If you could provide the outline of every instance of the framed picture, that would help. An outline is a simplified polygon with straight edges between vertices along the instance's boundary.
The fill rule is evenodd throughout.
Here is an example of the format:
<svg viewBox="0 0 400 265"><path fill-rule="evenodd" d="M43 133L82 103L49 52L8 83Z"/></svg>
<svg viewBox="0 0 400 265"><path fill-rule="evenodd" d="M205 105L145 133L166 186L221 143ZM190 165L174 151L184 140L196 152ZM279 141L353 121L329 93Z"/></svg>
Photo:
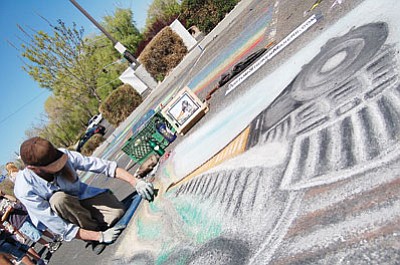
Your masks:
<svg viewBox="0 0 400 265"><path fill-rule="evenodd" d="M200 107L200 105L196 103L196 101L186 92L184 92L171 106L167 111L167 115L176 123L180 126L182 126Z"/></svg>
<svg viewBox="0 0 400 265"><path fill-rule="evenodd" d="M162 111L163 116L165 117L176 130L177 132L181 132L183 133L189 129L196 122L204 115L206 109L208 110L207 106L187 87L185 87L176 94L165 107Z"/></svg>

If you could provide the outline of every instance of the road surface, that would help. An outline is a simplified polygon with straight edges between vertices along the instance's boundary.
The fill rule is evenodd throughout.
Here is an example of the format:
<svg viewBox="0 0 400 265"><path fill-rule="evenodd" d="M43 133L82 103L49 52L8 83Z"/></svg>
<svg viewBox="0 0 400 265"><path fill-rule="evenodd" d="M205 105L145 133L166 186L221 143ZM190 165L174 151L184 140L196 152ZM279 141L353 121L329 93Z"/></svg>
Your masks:
<svg viewBox="0 0 400 265"><path fill-rule="evenodd" d="M185 58L185 68L172 74L114 134L114 138L97 152L99 156L118 160L119 164L133 171L132 162L119 149L130 135L129 128L147 109L156 107L173 92L187 85L203 100L222 75L253 52L274 42L274 46L242 73L214 93L210 101L210 112L184 136L180 136L169 149L171 155L162 162L153 181L160 192L153 203L143 202L122 236L99 257L84 248L84 243L77 241L66 243L51 257L50 264L347 264L398 264L400 259L399 228L400 215L398 170L399 166L400 91L399 70L399 21L400 2L395 0L335 1L242 1L233 18L228 16L208 37L212 39ZM132 191L127 185L97 175L84 175L89 183L109 187L122 199Z"/></svg>

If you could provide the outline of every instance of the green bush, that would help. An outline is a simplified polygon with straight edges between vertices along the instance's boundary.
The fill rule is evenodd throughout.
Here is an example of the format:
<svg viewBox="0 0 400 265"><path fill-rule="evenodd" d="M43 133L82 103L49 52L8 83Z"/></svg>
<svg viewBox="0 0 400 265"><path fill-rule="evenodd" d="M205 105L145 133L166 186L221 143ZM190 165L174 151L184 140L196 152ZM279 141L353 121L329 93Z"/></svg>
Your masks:
<svg viewBox="0 0 400 265"><path fill-rule="evenodd" d="M140 94L128 84L124 84L112 92L101 104L99 109L103 116L108 122L114 126L117 126L129 116L142 102L142 98Z"/></svg>
<svg viewBox="0 0 400 265"><path fill-rule="evenodd" d="M179 35L172 31L171 27L166 27L160 31L145 48L138 59L144 66L149 73L158 81L162 81L169 72L178 65L187 53L187 49Z"/></svg>
<svg viewBox="0 0 400 265"><path fill-rule="evenodd" d="M95 134L84 144L82 148L81 153L86 156L91 156L94 151L105 139L101 134Z"/></svg>
<svg viewBox="0 0 400 265"><path fill-rule="evenodd" d="M230 12L240 0L184 0L182 3L182 9L183 11L182 16L184 20L186 20L188 27L195 25L203 32L207 34L224 18L226 14Z"/></svg>

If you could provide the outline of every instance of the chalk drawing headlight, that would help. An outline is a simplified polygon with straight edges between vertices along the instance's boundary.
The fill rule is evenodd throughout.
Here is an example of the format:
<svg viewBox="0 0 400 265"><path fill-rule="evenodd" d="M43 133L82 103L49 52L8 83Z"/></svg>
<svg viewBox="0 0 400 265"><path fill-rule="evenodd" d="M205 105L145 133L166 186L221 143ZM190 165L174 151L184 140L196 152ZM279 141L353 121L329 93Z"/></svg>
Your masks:
<svg viewBox="0 0 400 265"><path fill-rule="evenodd" d="M340 38L335 38L331 40L325 45L321 49L319 53L311 62L304 66L302 70L293 83L293 91L292 95L294 99L302 101L313 99L333 89L339 83L350 77L371 60L371 59L379 50L386 40L388 35L388 27L386 23L371 23L352 30Z"/></svg>

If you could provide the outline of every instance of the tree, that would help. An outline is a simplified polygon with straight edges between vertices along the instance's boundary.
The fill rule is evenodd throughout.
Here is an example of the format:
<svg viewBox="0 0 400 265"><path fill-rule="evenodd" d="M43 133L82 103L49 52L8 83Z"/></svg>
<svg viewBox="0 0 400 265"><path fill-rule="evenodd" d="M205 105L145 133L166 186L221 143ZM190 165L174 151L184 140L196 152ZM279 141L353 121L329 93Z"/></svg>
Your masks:
<svg viewBox="0 0 400 265"><path fill-rule="evenodd" d="M176 18L179 14L181 11L181 7L177 0L154 0L149 7L148 12L147 10L146 28L145 32L147 32L157 20L160 21L169 21L172 17Z"/></svg>
<svg viewBox="0 0 400 265"><path fill-rule="evenodd" d="M142 36L140 32L136 27L133 18L133 12L129 9L125 9L117 8L115 12L114 11L114 16L105 16L103 24L104 28L117 40L125 46L131 53L135 53L138 44L141 40Z"/></svg>
<svg viewBox="0 0 400 265"><path fill-rule="evenodd" d="M97 109L89 109L90 104L87 104L87 106L79 106L75 105L73 101L69 101L58 98L53 95L46 100L45 105L45 110L50 121L61 121L65 120L69 122L72 122L78 126L78 132L80 128L85 127L89 118L93 116L93 113L97 113Z"/></svg>
<svg viewBox="0 0 400 265"><path fill-rule="evenodd" d="M182 15L187 22L187 26L196 25L202 32L208 33L224 18L226 14L230 12L240 0L183 0L182 5Z"/></svg>
<svg viewBox="0 0 400 265"><path fill-rule="evenodd" d="M40 86L53 92L53 94L45 103L46 114L38 124L34 125L32 129L27 131L26 135L39 135L49 140L58 146L69 147L75 143L86 128L88 119L99 111L99 105L121 82L118 78L129 64L121 60L121 56L114 48L112 42L103 36L84 37L84 28L78 28L75 23L70 28L60 19L54 26L44 18L49 24L51 33L18 26L23 35L21 47L21 55L24 62L23 68ZM137 44L141 39L141 35L134 24L132 12L128 9L117 9L113 16L104 17L104 27L117 39L130 49L135 50Z"/></svg>
<svg viewBox="0 0 400 265"><path fill-rule="evenodd" d="M64 119L60 119L52 120L48 114L42 114L41 119L36 123L31 125L30 129L25 131L25 134L27 139L35 136L39 136L43 138L47 139L52 142L55 146L60 147L68 147L76 143L79 137L78 134L82 133L82 129L81 124L75 122L68 117L72 113L64 113L68 116Z"/></svg>
<svg viewBox="0 0 400 265"><path fill-rule="evenodd" d="M97 91L102 100L106 98L114 89L123 83L118 78L123 71L129 66L129 62L120 60L121 56L116 50L110 40L102 35L98 35L85 40L89 45L93 46L95 51L93 55L98 66L97 72L93 74L96 78L97 86ZM136 51L138 43L142 40L143 36L136 27L133 18L133 12L129 9L125 9L117 8L112 16L105 16L102 25L113 37L124 45L129 51L133 53Z"/></svg>
<svg viewBox="0 0 400 265"><path fill-rule="evenodd" d="M18 26L28 39L21 45L23 58L27 59L23 68L41 87L48 89L57 95L76 93L83 94L93 97L100 103L101 99L98 95L96 89L96 82L93 78L92 74L95 70L96 66L93 62L93 58L94 48L85 43L83 38L84 28L78 29L75 22L72 28L67 27L63 21L58 20L56 26L49 24L53 32L53 36L43 31L34 31L33 35L29 33L23 27Z"/></svg>

